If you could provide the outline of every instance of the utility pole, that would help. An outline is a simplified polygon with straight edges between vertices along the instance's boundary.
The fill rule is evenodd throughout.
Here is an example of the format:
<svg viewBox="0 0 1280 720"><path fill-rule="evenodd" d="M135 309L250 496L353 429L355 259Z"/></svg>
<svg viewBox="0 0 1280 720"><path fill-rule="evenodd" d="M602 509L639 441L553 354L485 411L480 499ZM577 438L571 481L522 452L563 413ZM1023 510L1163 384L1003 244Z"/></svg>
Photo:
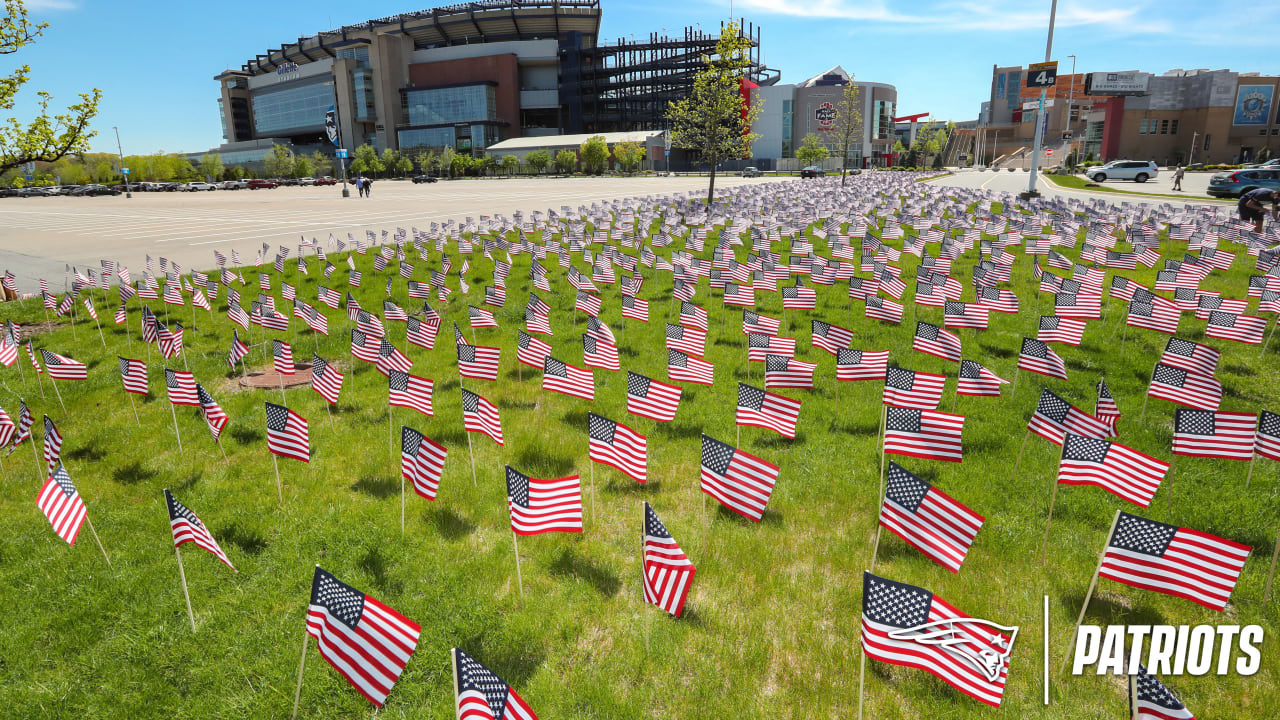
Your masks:
<svg viewBox="0 0 1280 720"><path fill-rule="evenodd" d="M1072 60L1072 64L1071 83L1069 87L1069 94L1065 117L1065 125L1067 133L1072 137L1063 139L1062 153L1063 157L1062 161L1065 167L1067 155L1068 140L1074 141L1074 132L1072 126L1071 116L1073 99L1076 65L1076 55L1068 55Z"/></svg>
<svg viewBox="0 0 1280 720"><path fill-rule="evenodd" d="M1039 166L1039 159L1044 133L1044 113L1047 88L1042 87L1040 92L1039 107L1036 117L1036 121L1032 161L1028 189L1026 194L1027 198L1039 196L1036 190L1036 183ZM1053 0L1052 4L1046 45L1045 62L1050 62L1056 14L1057 0Z"/></svg>
<svg viewBox="0 0 1280 720"><path fill-rule="evenodd" d="M120 166L123 177L124 176L126 188L126 198L131 198L131 188L128 175L127 170L124 166L122 147L117 126L113 126L117 139L118 150L120 161Z"/></svg>

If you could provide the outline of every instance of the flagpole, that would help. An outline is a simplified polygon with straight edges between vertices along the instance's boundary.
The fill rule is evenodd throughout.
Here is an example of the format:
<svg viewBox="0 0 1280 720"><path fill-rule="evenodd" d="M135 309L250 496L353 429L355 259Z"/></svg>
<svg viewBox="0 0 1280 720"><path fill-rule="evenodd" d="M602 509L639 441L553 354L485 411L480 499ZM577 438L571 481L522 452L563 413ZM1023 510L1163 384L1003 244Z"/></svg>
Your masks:
<svg viewBox="0 0 1280 720"><path fill-rule="evenodd" d="M865 649L861 649L861 643L859 643L861 654L859 677L858 706L858 720L863 720L863 715L864 683L865 678L866 656Z"/></svg>
<svg viewBox="0 0 1280 720"><path fill-rule="evenodd" d="M85 519L87 524L98 546L104 557L104 559L107 563L109 568L112 568L111 563L94 527L90 518L86 514Z"/></svg>
<svg viewBox="0 0 1280 720"><path fill-rule="evenodd" d="M294 700L294 705L291 718L296 720L302 686L303 676L308 645L308 633L304 631L303 641Z"/></svg>
<svg viewBox="0 0 1280 720"><path fill-rule="evenodd" d="M36 464L38 480L43 483L45 479L46 475L50 475L46 466L42 466L40 454L36 451L34 431L29 429L29 442L33 451L33 458Z"/></svg>
<svg viewBox="0 0 1280 720"><path fill-rule="evenodd" d="M1168 481L1168 492L1166 495L1166 513L1171 513L1172 503L1173 486L1172 481L1172 472L1177 455L1176 454L1170 457L1169 469L1166 474L1166 478Z"/></svg>
<svg viewBox="0 0 1280 720"><path fill-rule="evenodd" d="M588 460L589 468L590 489L591 499L591 514L593 521L596 520L595 491L594 484L594 467L596 463L594 461Z"/></svg>
<svg viewBox="0 0 1280 720"><path fill-rule="evenodd" d="M38 384L41 392L42 401L46 399L45 391L43 389L42 375L43 371L37 363L36 367ZM29 357L34 358L34 354L30 354ZM28 349L30 349L30 340L28 344Z"/></svg>
<svg viewBox="0 0 1280 720"><path fill-rule="evenodd" d="M277 483L279 503L283 504L282 489L282 484L278 469L278 462L275 453L271 452L273 463L273 467L275 471L275 476Z"/></svg>
<svg viewBox="0 0 1280 720"><path fill-rule="evenodd" d="M523 598L523 588L520 563L520 558L518 548L518 537L513 528L512 532L513 544L519 590L521 598Z"/></svg>
<svg viewBox="0 0 1280 720"><path fill-rule="evenodd" d="M180 433L176 418L176 408L171 400L170 406L173 419L174 427L178 445L179 451L182 452Z"/></svg>
<svg viewBox="0 0 1280 720"><path fill-rule="evenodd" d="M73 333L73 342L77 341L76 340L75 319L75 305L73 301L70 311L71 322L71 326Z"/></svg>
<svg viewBox="0 0 1280 720"><path fill-rule="evenodd" d="M1130 711L1132 720L1140 720L1140 713L1138 707L1138 700L1137 677L1135 673L1128 676Z"/></svg>
<svg viewBox="0 0 1280 720"><path fill-rule="evenodd" d="M401 525L402 537L405 532L405 520L406 498L406 491L404 474L401 472Z"/></svg>
<svg viewBox="0 0 1280 720"><path fill-rule="evenodd" d="M1249 488L1252 474L1257 457L1256 451L1252 454L1248 469L1245 488L1246 490Z"/></svg>
<svg viewBox="0 0 1280 720"><path fill-rule="evenodd" d="M1011 391L1011 397L1016 396L1016 391L1020 372L1020 368L1015 368L1015 377Z"/></svg>
<svg viewBox="0 0 1280 720"><path fill-rule="evenodd" d="M194 618L192 607L190 601L188 588L179 547L175 546L175 552L180 575L181 582L193 634L196 632L196 628Z"/></svg>
<svg viewBox="0 0 1280 720"><path fill-rule="evenodd" d="M389 435L389 441L388 450L389 458L393 459L394 453L393 449L394 441L394 428L393 419L392 406L389 402L388 407Z"/></svg>
<svg viewBox="0 0 1280 720"><path fill-rule="evenodd" d="M1011 478L1011 482L1017 478L1017 473L1021 458L1027 442L1031 433L1029 427L1026 432L1017 457ZM1065 436L1063 441L1065 445Z"/></svg>
<svg viewBox="0 0 1280 720"><path fill-rule="evenodd" d="M139 427L141 427L140 419L138 415L135 402L133 396L134 393L126 392L130 400L131 406L135 415L135 419Z"/></svg>
<svg viewBox="0 0 1280 720"><path fill-rule="evenodd" d="M1042 561L1047 558L1047 546L1052 519L1059 485L1058 478L1056 475L1053 480L1050 504L1046 526L1044 541L1042 548ZM1058 473L1060 476L1062 459L1065 455L1066 440L1064 436L1062 453L1060 455Z"/></svg>
<svg viewBox="0 0 1280 720"><path fill-rule="evenodd" d="M1079 628L1082 623L1096 586L1100 571L1106 555L1106 549L1111 540L1118 522L1120 511L1116 510L1113 522L1107 536L1106 544L1100 554L1098 564L1092 577L1091 582L1082 605L1081 610L1071 636L1070 644L1063 660L1059 673L1065 672L1067 664L1073 655Z"/></svg>
<svg viewBox="0 0 1280 720"><path fill-rule="evenodd" d="M97 326L100 336L104 348L106 348L105 338L102 331L101 327L100 322L97 317L93 317Z"/></svg>
<svg viewBox="0 0 1280 720"><path fill-rule="evenodd" d="M476 476L474 460L474 455L471 438L471 431L463 429L467 438L469 455L472 474L473 476L473 487L478 487Z"/></svg>
<svg viewBox="0 0 1280 720"><path fill-rule="evenodd" d="M1278 532L1278 538L1275 547L1267 581L1264 592L1264 604L1266 604L1269 600L1276 569L1277 561L1280 557L1280 532Z"/></svg>
<svg viewBox="0 0 1280 720"><path fill-rule="evenodd" d="M60 392L57 387L56 381L51 374L50 376L51 384L55 391L56 396L58 397L59 403L65 414L66 410L65 405L60 395Z"/></svg>

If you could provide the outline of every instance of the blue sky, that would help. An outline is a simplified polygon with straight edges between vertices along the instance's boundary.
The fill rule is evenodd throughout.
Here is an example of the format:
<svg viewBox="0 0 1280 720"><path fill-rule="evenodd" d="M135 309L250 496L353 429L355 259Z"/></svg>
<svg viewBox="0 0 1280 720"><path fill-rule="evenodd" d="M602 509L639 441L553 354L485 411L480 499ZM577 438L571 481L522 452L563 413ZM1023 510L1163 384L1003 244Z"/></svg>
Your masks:
<svg viewBox="0 0 1280 720"><path fill-rule="evenodd" d="M427 0L274 2L226 0L203 2L136 0L26 0L33 17L52 24L38 44L0 59L0 73L21 62L31 65L33 77L14 112L21 120L31 117L35 88L51 91L57 108L74 101L76 93L97 87L105 91L93 150L115 151L114 126L119 126L126 153L204 150L221 143L213 75L281 43L346 24L434 6ZM733 14L761 25L764 62L781 71L783 83L798 81L839 64L863 80L892 83L898 89L900 114L930 112L938 119L973 120L988 92L992 65L1023 65L1043 59L1049 0L734 0ZM1069 72L1069 54L1077 54L1079 72L1138 69L1159 74L1171 68L1223 68L1280 75L1280 3L1248 0L1231 4L1190 0L1060 0L1053 52L1062 72ZM603 0L603 38L642 37L654 30L675 33L688 24L714 29L731 12L728 0Z"/></svg>

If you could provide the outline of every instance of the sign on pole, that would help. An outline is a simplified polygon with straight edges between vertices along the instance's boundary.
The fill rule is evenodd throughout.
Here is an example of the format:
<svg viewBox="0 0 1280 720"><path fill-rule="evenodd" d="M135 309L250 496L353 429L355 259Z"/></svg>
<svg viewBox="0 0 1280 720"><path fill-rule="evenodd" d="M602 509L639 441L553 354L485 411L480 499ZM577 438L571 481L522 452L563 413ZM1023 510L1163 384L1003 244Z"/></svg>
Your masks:
<svg viewBox="0 0 1280 720"><path fill-rule="evenodd" d="M346 159L349 157L347 149L337 149L335 152L337 159Z"/></svg>
<svg viewBox="0 0 1280 720"><path fill-rule="evenodd" d="M1051 87L1056 84L1057 65L1057 61L1049 61L1051 62L1035 63L1029 65L1027 79L1027 86L1043 88Z"/></svg>

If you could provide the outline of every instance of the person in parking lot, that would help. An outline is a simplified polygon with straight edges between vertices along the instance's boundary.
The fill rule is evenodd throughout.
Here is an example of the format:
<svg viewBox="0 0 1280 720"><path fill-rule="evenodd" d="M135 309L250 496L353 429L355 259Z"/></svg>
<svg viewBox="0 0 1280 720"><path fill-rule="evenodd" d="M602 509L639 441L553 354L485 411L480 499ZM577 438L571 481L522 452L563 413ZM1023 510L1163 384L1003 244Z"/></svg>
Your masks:
<svg viewBox="0 0 1280 720"><path fill-rule="evenodd" d="M1185 170L1182 165L1179 164L1176 168L1174 175L1174 180L1172 189L1178 191L1182 191L1181 185Z"/></svg>
<svg viewBox="0 0 1280 720"><path fill-rule="evenodd" d="M1280 221L1280 190L1275 190L1264 188L1259 188L1241 195L1238 204L1240 219L1247 222L1253 222L1257 233L1262 233L1265 215L1264 203L1272 202L1271 212L1273 220Z"/></svg>
<svg viewBox="0 0 1280 720"><path fill-rule="evenodd" d="M354 183L356 186L359 196L362 197L364 196L364 185L361 177L355 177Z"/></svg>
<svg viewBox="0 0 1280 720"><path fill-rule="evenodd" d="M364 193L365 197L371 196L371 179L365 178L363 179L364 185Z"/></svg>

